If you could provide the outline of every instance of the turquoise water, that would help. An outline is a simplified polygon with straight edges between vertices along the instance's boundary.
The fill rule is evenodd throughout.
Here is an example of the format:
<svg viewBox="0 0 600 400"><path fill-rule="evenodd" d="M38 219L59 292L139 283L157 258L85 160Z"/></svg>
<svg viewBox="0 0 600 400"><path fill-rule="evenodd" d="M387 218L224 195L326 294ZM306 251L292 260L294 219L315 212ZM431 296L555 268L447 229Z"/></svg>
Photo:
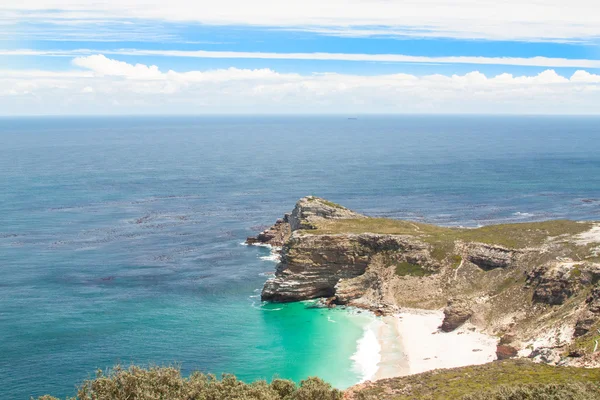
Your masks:
<svg viewBox="0 0 600 400"><path fill-rule="evenodd" d="M95 371L118 363L180 363L185 373L197 369L212 373L232 372L247 380L280 376L297 380L316 374L342 388L358 381L362 375L351 358L371 316L316 308L306 304L261 305L257 293L276 264L265 260L269 250L240 245L242 241L290 210L299 196L317 194L371 215L411 219L448 225L476 225L557 218L600 219L600 119L545 117L373 117L350 121L339 117L250 118L66 118L0 119L0 382L0 399L24 399L46 393L62 396L74 393L74 385Z"/></svg>

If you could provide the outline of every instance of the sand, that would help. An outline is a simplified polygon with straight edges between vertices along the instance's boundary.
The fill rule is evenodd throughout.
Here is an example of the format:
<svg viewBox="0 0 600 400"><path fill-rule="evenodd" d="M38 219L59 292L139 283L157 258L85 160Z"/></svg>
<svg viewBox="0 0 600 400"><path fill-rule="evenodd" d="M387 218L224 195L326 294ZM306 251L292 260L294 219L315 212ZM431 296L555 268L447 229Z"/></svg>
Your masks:
<svg viewBox="0 0 600 400"><path fill-rule="evenodd" d="M415 374L435 369L450 368L488 363L496 359L496 352L497 338L476 331L473 326L467 324L453 332L447 333L442 332L438 329L443 319L442 311L409 310L396 315L382 318L383 323L378 326L377 335L381 349L379 357L378 369L372 378L374 380Z"/></svg>

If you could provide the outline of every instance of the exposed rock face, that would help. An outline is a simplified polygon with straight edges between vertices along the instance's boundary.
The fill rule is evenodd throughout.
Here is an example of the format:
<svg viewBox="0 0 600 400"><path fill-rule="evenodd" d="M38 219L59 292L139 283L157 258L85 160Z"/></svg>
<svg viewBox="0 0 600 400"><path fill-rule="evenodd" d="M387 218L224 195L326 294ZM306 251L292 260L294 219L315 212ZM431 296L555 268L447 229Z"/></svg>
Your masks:
<svg viewBox="0 0 600 400"><path fill-rule="evenodd" d="M339 205L317 197L312 196L308 196L299 200L296 205L289 218L290 225L292 231L303 229L314 229L316 222L323 219L333 219L366 218L365 216L357 213Z"/></svg>
<svg viewBox="0 0 600 400"><path fill-rule="evenodd" d="M578 320L575 326L574 336L577 337L583 336L591 330L598 319L597 320L597 316L590 312L587 312Z"/></svg>
<svg viewBox="0 0 600 400"><path fill-rule="evenodd" d="M248 237L246 241L247 245L256 245L260 244L265 245L269 245L275 247L282 247L291 235L291 228L289 222L289 215L285 215L283 219L278 219L273 226L260 233L255 237Z"/></svg>
<svg viewBox="0 0 600 400"><path fill-rule="evenodd" d="M370 234L350 235L305 235L294 233L283 248L281 262L277 268L275 277L267 281L263 289L261 297L264 301L286 302L303 300L321 297L330 297L338 294L337 302L346 303L361 296L378 281L374 275L365 273L373 256L384 251L399 252L419 252L425 248L424 244L411 241L403 236Z"/></svg>
<svg viewBox="0 0 600 400"><path fill-rule="evenodd" d="M569 268L565 268L561 265L544 265L533 270L528 277L528 283L536 285L533 296L533 302L543 303L551 305L561 305L574 294L576 282L572 279Z"/></svg>
<svg viewBox="0 0 600 400"><path fill-rule="evenodd" d="M518 353L517 349L511 346L505 345L498 345L497 348L496 353L498 361L499 360L504 360L517 357Z"/></svg>
<svg viewBox="0 0 600 400"><path fill-rule="evenodd" d="M372 289L376 289L380 284L378 275L370 271L368 271L363 274L352 279L340 279L335 287L335 296L336 302L343 304L347 304L354 300L364 296L367 291Z"/></svg>
<svg viewBox="0 0 600 400"><path fill-rule="evenodd" d="M595 314L600 314L600 286L597 285L597 286L593 288L589 296L587 297L586 302L587 306L590 311Z"/></svg>
<svg viewBox="0 0 600 400"><path fill-rule="evenodd" d="M368 290L378 283L377 277L371 273L366 273L371 259L375 254L386 252L417 252L426 248L424 244L403 236L371 234L349 235L312 235L302 234L302 230L312 230L320 221L335 219L359 219L367 217L336 204L310 195L300 200L287 218L292 233L283 247L281 254L281 262L277 268L275 278L268 280L263 289L261 297L264 301L287 302L334 296L337 303L344 304L363 295ZM269 230L276 230L277 225Z"/></svg>
<svg viewBox="0 0 600 400"><path fill-rule="evenodd" d="M270 245L274 247L282 247L290 237L293 231L300 230L314 229L314 224L320 220L327 219L362 218L366 217L339 205L317 197L312 196L308 196L299 200L296 205L291 214L286 214L283 219L278 219L274 225L260 233L255 237L248 237L246 241L247 245Z"/></svg>
<svg viewBox="0 0 600 400"><path fill-rule="evenodd" d="M444 310L444 319L441 328L441 330L445 332L449 332L453 331L464 324L472 315L472 310L470 306L467 302L454 300L450 300L447 307Z"/></svg>
<svg viewBox="0 0 600 400"><path fill-rule="evenodd" d="M483 270L487 271L498 268L508 268L515 265L518 261L520 257L524 252L518 250L506 248L502 246L479 243L466 243L461 246L466 255L466 259Z"/></svg>

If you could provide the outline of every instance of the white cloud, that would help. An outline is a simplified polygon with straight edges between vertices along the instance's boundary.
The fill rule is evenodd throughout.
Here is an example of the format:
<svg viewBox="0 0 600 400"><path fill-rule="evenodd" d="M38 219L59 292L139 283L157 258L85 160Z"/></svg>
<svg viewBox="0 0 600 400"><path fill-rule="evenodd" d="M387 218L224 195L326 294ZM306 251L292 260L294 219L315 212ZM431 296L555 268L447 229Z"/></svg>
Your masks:
<svg viewBox="0 0 600 400"><path fill-rule="evenodd" d="M366 76L332 73L303 75L292 73L279 73L270 69L241 69L235 68L201 71L161 71L158 67L141 64L131 64L111 59L103 55L74 58L73 65L79 69L59 73L51 71L0 71L0 108L6 114L63 114L192 113L404 113L599 113L597 106L600 102L600 76L581 70L568 77L562 76L551 69L532 76L515 76L505 73L490 77L476 70L463 75L426 75L394 74Z"/></svg>
<svg viewBox="0 0 600 400"><path fill-rule="evenodd" d="M586 71L580 70L575 72L571 78L571 81L575 82L584 83L600 83L600 75L591 74Z"/></svg>
<svg viewBox="0 0 600 400"><path fill-rule="evenodd" d="M98 54L86 57L78 57L73 60L73 64L77 66L89 69L99 76L121 76L136 79L156 79L161 77L161 73L156 66L147 66L143 64L136 64L134 65L124 62L107 58L103 55Z"/></svg>
<svg viewBox="0 0 600 400"><path fill-rule="evenodd" d="M104 0L92 2L85 0L5 0L0 7L5 12L4 21L16 18L28 21L38 20L49 21L77 21L71 25L79 25L95 21L131 19L138 20L156 20L223 25L248 25L310 30L327 34L361 36L382 35L402 35L417 37L441 37L510 40L576 40L600 37L600 16L596 0L503 0L326 0L289 0L285 1L265 0L221 0L216 2L207 0L172 0L168 2L145 0Z"/></svg>
<svg viewBox="0 0 600 400"><path fill-rule="evenodd" d="M285 76L289 78L297 78L301 76L294 74L289 74L283 75L269 69L257 69L251 70L245 69L231 68L218 70L200 71L192 71L180 73L170 70L166 72L161 72L156 65L149 66L139 63L134 65L124 62L108 58L101 54L74 58L72 64L92 71L95 76L104 77L102 76L122 77L135 80L170 80L178 82L222 82L232 80L244 80L251 79L268 80L277 79Z"/></svg>
<svg viewBox="0 0 600 400"><path fill-rule="evenodd" d="M294 60L351 61L402 63L456 64L489 65L504 65L542 67L557 68L561 67L578 68L600 68L600 59L576 59L541 57L492 57L470 56L445 56L441 57L423 56L414 56L398 54L305 53L240 52L230 51L208 51L156 50L120 49L118 50L102 50L104 54L114 55L178 57L215 59L275 59ZM68 57L76 55L89 55L98 51L87 49L65 50L41 50L21 49L19 50L0 50L0 56L47 56ZM115 65L110 68L120 68Z"/></svg>

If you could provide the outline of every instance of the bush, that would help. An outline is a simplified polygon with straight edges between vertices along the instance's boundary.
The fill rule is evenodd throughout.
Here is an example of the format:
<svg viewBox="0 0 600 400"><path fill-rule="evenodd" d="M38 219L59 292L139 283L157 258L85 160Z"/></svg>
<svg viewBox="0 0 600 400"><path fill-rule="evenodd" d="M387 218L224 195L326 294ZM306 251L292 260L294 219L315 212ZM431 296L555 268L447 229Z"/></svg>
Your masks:
<svg viewBox="0 0 600 400"><path fill-rule="evenodd" d="M339 400L342 396L342 392L333 388L319 378L312 377L302 381L298 387L292 380L274 379L270 384L265 381L258 381L248 384L237 379L234 375L226 374L219 380L213 375L194 372L187 378L182 377L180 369L173 367L151 367L146 369L136 366L131 366L127 369L117 366L105 373L99 370L94 379L84 381L78 390L77 395L69 400ZM59 400L47 395L38 398L38 400Z"/></svg>
<svg viewBox="0 0 600 400"><path fill-rule="evenodd" d="M464 396L462 400L600 400L600 385L591 383L573 383L573 384L521 385L513 387L509 386L503 386L491 391Z"/></svg>

